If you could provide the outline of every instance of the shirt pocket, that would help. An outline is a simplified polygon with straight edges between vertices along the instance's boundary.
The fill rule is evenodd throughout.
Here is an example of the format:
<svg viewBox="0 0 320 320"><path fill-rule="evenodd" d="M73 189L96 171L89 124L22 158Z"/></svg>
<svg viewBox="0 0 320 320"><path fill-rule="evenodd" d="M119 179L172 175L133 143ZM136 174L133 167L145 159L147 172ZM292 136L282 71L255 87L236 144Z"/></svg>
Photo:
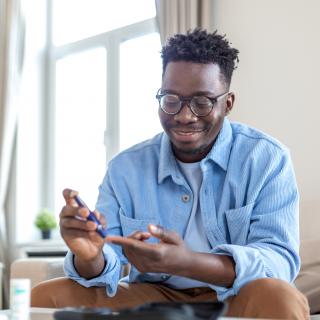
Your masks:
<svg viewBox="0 0 320 320"><path fill-rule="evenodd" d="M251 216L254 205L254 202L239 208L227 210L225 213L230 239L232 244L245 245L247 242L248 234L250 226Z"/></svg>
<svg viewBox="0 0 320 320"><path fill-rule="evenodd" d="M147 226L151 223L157 225L159 224L159 220L151 218L152 219L136 219L126 216L122 208L119 209L119 214L121 226L122 228L123 236L128 236L132 234L133 232L138 231L148 231ZM146 241L148 242L158 242L156 238L151 237L151 238Z"/></svg>

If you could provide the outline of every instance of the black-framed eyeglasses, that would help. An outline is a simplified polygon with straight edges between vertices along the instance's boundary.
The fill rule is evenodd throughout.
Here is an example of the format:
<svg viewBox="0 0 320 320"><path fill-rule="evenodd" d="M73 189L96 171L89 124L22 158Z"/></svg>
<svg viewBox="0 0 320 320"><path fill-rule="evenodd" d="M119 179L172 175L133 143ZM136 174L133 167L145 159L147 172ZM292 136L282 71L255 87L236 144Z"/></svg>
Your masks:
<svg viewBox="0 0 320 320"><path fill-rule="evenodd" d="M161 94L161 89L159 89L156 95L156 99L157 99L159 103L159 107L167 114L172 115L178 114L181 110L184 102L188 102L188 106L193 113L198 117L204 117L210 114L214 106L214 104L227 95L231 92L226 92L219 95L215 97L209 97L204 95L194 96L187 98L182 97L178 95L169 93L165 93Z"/></svg>

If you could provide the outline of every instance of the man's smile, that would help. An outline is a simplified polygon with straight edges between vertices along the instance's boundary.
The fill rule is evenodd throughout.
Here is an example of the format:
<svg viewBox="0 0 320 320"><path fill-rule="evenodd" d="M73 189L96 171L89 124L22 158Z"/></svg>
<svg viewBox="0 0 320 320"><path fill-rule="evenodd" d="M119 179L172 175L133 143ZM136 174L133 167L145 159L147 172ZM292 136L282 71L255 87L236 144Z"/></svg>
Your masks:
<svg viewBox="0 0 320 320"><path fill-rule="evenodd" d="M202 135L205 130L204 129L194 130L188 130L176 128L170 130L176 140L188 142L188 141L192 141L196 140Z"/></svg>

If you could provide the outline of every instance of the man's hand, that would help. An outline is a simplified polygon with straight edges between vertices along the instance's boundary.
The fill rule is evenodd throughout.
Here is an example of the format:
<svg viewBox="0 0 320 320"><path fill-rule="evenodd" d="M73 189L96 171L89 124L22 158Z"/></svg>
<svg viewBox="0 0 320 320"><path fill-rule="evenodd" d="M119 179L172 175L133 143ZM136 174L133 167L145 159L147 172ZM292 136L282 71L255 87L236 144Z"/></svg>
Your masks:
<svg viewBox="0 0 320 320"><path fill-rule="evenodd" d="M66 203L60 214L60 229L61 235L69 248L73 253L75 257L75 266L80 275L89 278L101 273L105 263L102 251L104 240L96 231L97 225L95 222L86 220L89 214L88 208L79 208L74 200L74 196L78 194L76 191L69 189L65 189L63 193ZM106 226L106 222L103 216L96 211L93 212L104 227Z"/></svg>
<svg viewBox="0 0 320 320"><path fill-rule="evenodd" d="M190 263L191 252L185 245L183 241L177 233L165 229L161 227L150 224L148 227L148 232L137 231L128 237L112 236L108 236L106 240L115 244L121 245L129 261L142 273L151 272L167 273L172 274L177 274L177 270L180 270L185 267ZM160 239L160 243L156 244L146 243L148 242L143 241L151 237L150 236Z"/></svg>
<svg viewBox="0 0 320 320"><path fill-rule="evenodd" d="M148 227L148 232L137 231L128 237L110 236L105 239L116 244L121 245L129 261L142 273L151 272L165 273L175 275L191 278L200 281L226 287L232 286L235 278L235 263L232 257L227 255L197 252L189 250L177 233L165 229L161 227L150 224ZM150 244L143 241L153 236L161 240L159 244Z"/></svg>

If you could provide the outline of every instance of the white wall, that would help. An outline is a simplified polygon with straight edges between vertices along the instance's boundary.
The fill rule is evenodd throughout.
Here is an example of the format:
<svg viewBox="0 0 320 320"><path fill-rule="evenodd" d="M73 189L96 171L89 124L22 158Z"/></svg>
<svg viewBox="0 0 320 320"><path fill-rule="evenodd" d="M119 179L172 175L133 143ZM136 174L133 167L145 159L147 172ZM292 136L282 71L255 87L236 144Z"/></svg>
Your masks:
<svg viewBox="0 0 320 320"><path fill-rule="evenodd" d="M234 110L230 118L256 127L274 136L290 148L295 168L301 196L301 234L302 238L320 237L320 171L319 167L320 161L319 125L320 113L320 104L319 100L320 84L319 78L320 72L320 0L213 0L214 29L226 34L232 45L240 50L240 62L238 68L235 72L232 87L236 94L236 102Z"/></svg>

